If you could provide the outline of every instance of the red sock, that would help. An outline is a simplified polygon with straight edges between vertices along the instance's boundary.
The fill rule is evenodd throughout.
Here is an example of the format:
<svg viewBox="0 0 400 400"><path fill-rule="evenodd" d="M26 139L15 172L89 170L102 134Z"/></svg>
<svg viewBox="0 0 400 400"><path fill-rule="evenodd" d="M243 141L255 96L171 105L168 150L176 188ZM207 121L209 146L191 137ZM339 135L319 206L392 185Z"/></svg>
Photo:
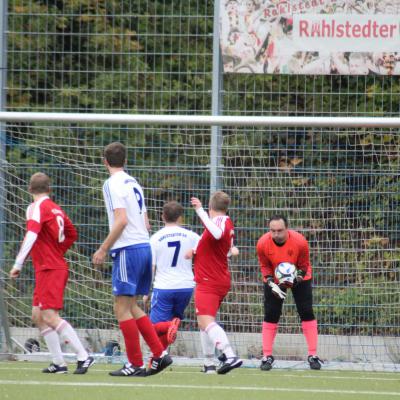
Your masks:
<svg viewBox="0 0 400 400"><path fill-rule="evenodd" d="M147 315L146 315L136 320L136 323L139 330L145 341L149 347L155 358L159 358L164 350L162 345L158 337L154 327Z"/></svg>
<svg viewBox="0 0 400 400"><path fill-rule="evenodd" d="M278 328L278 324L276 323L263 322L262 329L262 339L263 355L265 356L272 355L273 351L273 346L274 342L277 332Z"/></svg>
<svg viewBox="0 0 400 400"><path fill-rule="evenodd" d="M166 350L167 349L169 345L167 337L167 334L163 334L159 336L159 339L161 343L163 346L164 350Z"/></svg>
<svg viewBox="0 0 400 400"><path fill-rule="evenodd" d="M317 321L316 320L313 320L309 321L302 321L302 325L303 333L305 337L307 343L308 349L308 355L316 355L317 353L318 331L317 325Z"/></svg>
<svg viewBox="0 0 400 400"><path fill-rule="evenodd" d="M162 335L166 333L167 333L169 327L171 323L171 321L166 321L164 322L159 322L154 324L154 327L158 336Z"/></svg>
<svg viewBox="0 0 400 400"><path fill-rule="evenodd" d="M137 327L136 320L132 318L132 319L127 320L119 322L119 326L123 334L124 338L127 355L128 360L133 366L138 367L143 366L143 358L140 346L139 332Z"/></svg>

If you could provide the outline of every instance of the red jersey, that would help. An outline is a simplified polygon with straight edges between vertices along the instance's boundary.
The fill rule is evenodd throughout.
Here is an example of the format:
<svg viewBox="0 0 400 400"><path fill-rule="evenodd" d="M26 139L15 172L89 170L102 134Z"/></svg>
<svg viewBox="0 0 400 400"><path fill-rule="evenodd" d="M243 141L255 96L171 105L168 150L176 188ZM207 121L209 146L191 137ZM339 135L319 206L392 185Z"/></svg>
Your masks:
<svg viewBox="0 0 400 400"><path fill-rule="evenodd" d="M266 233L258 240L257 247L257 253L264 281L266 276L274 276L274 271L278 264L282 262L288 262L294 264L297 268L307 272L303 280L309 280L312 276L312 269L309 254L309 246L305 237L301 234L293 230L288 230L288 239L283 245L279 246L272 240L271 232Z"/></svg>
<svg viewBox="0 0 400 400"><path fill-rule="evenodd" d="M209 286L218 286L230 287L231 279L228 264L228 254L232 246L234 233L234 226L229 216L218 216L213 219L214 223L221 228L222 232L220 239L215 239L213 235L206 228L201 237L198 244L194 261L194 266L195 282L199 284L205 284Z"/></svg>
<svg viewBox="0 0 400 400"><path fill-rule="evenodd" d="M65 212L55 203L50 198L46 196L31 204L27 209L27 230L37 234L37 238L33 245L30 253L35 270L39 271L51 269L68 269L68 265L63 256L77 239L77 233L75 228Z"/></svg>

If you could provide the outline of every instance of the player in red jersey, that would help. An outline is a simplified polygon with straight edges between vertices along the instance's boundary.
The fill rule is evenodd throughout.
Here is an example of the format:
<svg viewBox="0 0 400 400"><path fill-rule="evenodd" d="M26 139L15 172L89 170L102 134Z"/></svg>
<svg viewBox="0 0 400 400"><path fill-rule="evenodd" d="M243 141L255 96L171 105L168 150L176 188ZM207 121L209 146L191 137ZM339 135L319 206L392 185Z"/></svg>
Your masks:
<svg viewBox="0 0 400 400"><path fill-rule="evenodd" d="M33 202L27 209L26 215L27 219L27 231L25 237L10 273L11 279L19 276L25 260L30 254L35 272L35 286L33 295L32 320L39 329L52 356L52 362L49 367L43 369L43 373L67 373L67 367L62 354L60 343L60 339L69 342L77 353L77 367L74 374L85 374L90 366L94 363L94 358L88 355L75 331L68 322L60 317L59 312L63 307L63 296L68 278L68 265L63 256L77 239L77 231L66 214L60 207L49 198L50 190L50 179L45 173L36 173L30 178L29 191L33 197Z"/></svg>
<svg viewBox="0 0 400 400"><path fill-rule="evenodd" d="M230 201L229 197L225 192L217 191L211 196L209 204L209 214L203 209L200 200L195 197L191 198L191 203L205 228L195 251L194 270L196 286L195 291L195 305L197 318L200 330L203 351L206 357L211 361L213 357L215 347L223 353L220 359L223 363L216 371L220 374L226 374L231 370L241 366L242 360L236 356L222 327L216 323L215 318L221 304L230 289L231 279L228 267L228 258L232 247L234 232L234 226L230 218L226 215ZM215 371L215 367L211 362L204 365L204 372Z"/></svg>
<svg viewBox="0 0 400 400"><path fill-rule="evenodd" d="M308 348L308 361L311 369L320 370L322 361L316 356L318 336L317 323L314 315L312 301L312 269L309 254L309 245L304 236L293 230L288 230L288 221L284 215L274 215L269 221L270 232L263 235L257 243L257 253L264 283L264 319L262 331L263 352L264 356L261 363L261 370L267 371L271 369L274 361L272 354L273 343L278 329L278 323L281 315L283 303L286 296L286 288L279 287L273 273L277 265L283 262L293 263L297 269L296 283L292 290L298 313L302 322L302 327Z"/></svg>

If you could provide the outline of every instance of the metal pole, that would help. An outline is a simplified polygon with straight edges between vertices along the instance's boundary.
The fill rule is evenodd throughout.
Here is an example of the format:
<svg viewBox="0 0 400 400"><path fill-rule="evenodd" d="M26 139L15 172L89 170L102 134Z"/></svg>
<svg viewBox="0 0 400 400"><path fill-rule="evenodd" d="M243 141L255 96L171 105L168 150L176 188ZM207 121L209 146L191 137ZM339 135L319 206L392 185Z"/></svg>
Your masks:
<svg viewBox="0 0 400 400"><path fill-rule="evenodd" d="M6 163L6 153L5 149L6 141L6 135L5 122L0 121L0 201L0 322L4 332L6 348L6 352L12 352L12 345L4 296L5 262L4 248L5 232L5 214L4 210L5 200L5 175L4 170ZM7 42L6 38L7 26L7 18L8 0L1 0L0 3L0 64L0 111L5 110L6 106L7 69Z"/></svg>
<svg viewBox="0 0 400 400"><path fill-rule="evenodd" d="M212 81L212 116L219 116L221 113L222 97L221 99L222 85L222 77L220 43L219 27L220 23L220 0L216 0L214 3L214 13L213 36L213 58ZM221 187L221 180L219 174L221 164L222 152L222 128L218 125L213 125L211 128L211 144L210 167L210 192L212 193Z"/></svg>

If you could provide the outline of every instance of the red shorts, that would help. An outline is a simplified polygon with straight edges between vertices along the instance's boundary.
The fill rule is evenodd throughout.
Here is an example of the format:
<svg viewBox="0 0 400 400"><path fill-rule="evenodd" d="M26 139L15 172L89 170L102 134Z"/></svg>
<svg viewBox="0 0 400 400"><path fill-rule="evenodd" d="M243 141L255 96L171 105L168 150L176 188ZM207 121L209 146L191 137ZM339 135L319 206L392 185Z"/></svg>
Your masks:
<svg viewBox="0 0 400 400"><path fill-rule="evenodd" d="M38 307L42 310L50 309L59 310L63 308L63 298L64 292L68 279L68 270L62 269L51 269L35 272L35 286L33 294L33 300L32 305Z"/></svg>
<svg viewBox="0 0 400 400"><path fill-rule="evenodd" d="M195 291L194 298L196 315L207 315L215 317L223 300L229 291L231 287L213 287L202 285L201 284L196 286Z"/></svg>

